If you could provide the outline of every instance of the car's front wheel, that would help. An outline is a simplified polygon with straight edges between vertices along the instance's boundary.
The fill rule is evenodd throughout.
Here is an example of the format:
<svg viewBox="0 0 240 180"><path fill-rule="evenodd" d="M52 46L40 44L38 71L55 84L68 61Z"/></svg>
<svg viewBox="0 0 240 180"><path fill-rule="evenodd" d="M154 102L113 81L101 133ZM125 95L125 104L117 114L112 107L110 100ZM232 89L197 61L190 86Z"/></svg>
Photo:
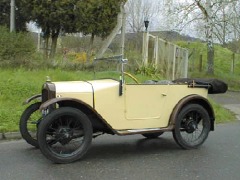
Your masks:
<svg viewBox="0 0 240 180"><path fill-rule="evenodd" d="M205 108L198 104L190 104L183 107L183 108L178 115L175 123L175 127L173 131L173 136L177 144L184 149L192 149L197 148L204 143L204 142L208 136L210 129L210 118L208 113Z"/></svg>
<svg viewBox="0 0 240 180"><path fill-rule="evenodd" d="M77 109L69 107L63 107L58 109L57 109L46 116L40 124L38 131L38 140L40 149L43 154L49 159L56 163L69 163L77 160L84 156L90 146L92 139L92 135L93 131L92 129L92 125L88 117L84 113Z"/></svg>

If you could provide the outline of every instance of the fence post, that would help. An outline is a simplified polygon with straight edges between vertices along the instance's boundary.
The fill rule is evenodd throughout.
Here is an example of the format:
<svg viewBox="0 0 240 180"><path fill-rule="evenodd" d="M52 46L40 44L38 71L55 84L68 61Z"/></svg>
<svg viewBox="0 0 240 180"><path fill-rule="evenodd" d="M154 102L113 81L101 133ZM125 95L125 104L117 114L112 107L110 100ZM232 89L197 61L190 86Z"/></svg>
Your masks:
<svg viewBox="0 0 240 180"><path fill-rule="evenodd" d="M234 74L235 64L235 53L233 53L232 56L232 62L231 69L231 73Z"/></svg>
<svg viewBox="0 0 240 180"><path fill-rule="evenodd" d="M184 78L187 78L188 76L188 60L189 62L188 55L188 51L189 50L185 49L185 53L184 62Z"/></svg>
<svg viewBox="0 0 240 180"><path fill-rule="evenodd" d="M173 60L172 75L172 80L176 79L175 78L175 71L176 67L175 69L176 63L176 53L177 49L176 45L174 45L174 49Z"/></svg>
<svg viewBox="0 0 240 180"><path fill-rule="evenodd" d="M144 32L143 35L143 47L142 54L143 58L142 56L143 60L143 64L145 67L148 63L148 47L149 39L148 32Z"/></svg>
<svg viewBox="0 0 240 180"><path fill-rule="evenodd" d="M159 49L158 36L156 36L155 39L155 43L154 47L155 49L154 53L155 57L155 65L159 64L158 63L159 55Z"/></svg>
<svg viewBox="0 0 240 180"><path fill-rule="evenodd" d="M202 72L202 60L203 56L204 55L200 54L199 59L199 72Z"/></svg>

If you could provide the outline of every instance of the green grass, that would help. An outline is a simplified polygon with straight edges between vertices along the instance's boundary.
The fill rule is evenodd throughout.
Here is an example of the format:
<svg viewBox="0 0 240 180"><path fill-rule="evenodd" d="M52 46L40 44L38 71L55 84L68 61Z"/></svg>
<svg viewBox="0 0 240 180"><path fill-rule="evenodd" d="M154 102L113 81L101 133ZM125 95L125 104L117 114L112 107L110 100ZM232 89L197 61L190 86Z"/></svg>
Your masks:
<svg viewBox="0 0 240 180"><path fill-rule="evenodd" d="M233 57L232 58L233 53L232 51L219 45L214 45L214 70L216 75L220 75L222 73L231 75L230 69L231 70L232 61ZM203 70L206 70L207 64L207 47L206 43L196 42L186 43L188 42L178 42L178 46L179 45L188 49L189 49L189 54L192 54L189 60L189 64L190 68L193 62L194 64L194 69L192 70L197 70L197 68L199 64L199 57L201 53L203 56ZM235 73L236 75L240 75L240 56L236 54L235 59Z"/></svg>
<svg viewBox="0 0 240 180"><path fill-rule="evenodd" d="M22 104L27 98L33 95L40 93L42 84L46 81L46 76L50 76L52 81L58 81L81 80L89 80L94 79L94 75L92 72L74 71L66 71L58 69L40 70L33 70L31 71L21 68L19 69L0 69L0 132L19 131L18 125L20 117L22 113L27 106ZM227 120L233 120L234 118L233 114L214 103L213 103L217 118L217 122L224 122ZM97 73L96 76L98 78L109 77L119 79L119 74L114 72L102 73ZM140 82L144 81L152 78L140 75L136 75ZM130 78L126 78L126 82L133 82Z"/></svg>
<svg viewBox="0 0 240 180"><path fill-rule="evenodd" d="M213 100L209 99L209 100L212 105L214 109L215 115L216 117L215 118L217 123L224 123L231 122L235 120L236 120L236 118L233 112L230 111L224 108L220 105L214 102Z"/></svg>

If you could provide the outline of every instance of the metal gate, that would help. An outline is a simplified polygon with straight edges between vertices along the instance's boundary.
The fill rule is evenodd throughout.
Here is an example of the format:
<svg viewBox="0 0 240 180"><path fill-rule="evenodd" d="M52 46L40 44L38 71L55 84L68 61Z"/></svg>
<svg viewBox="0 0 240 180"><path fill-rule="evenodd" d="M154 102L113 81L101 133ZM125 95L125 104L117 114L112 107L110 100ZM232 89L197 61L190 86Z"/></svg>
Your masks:
<svg viewBox="0 0 240 180"><path fill-rule="evenodd" d="M147 32L145 32L144 34L143 32L142 61L142 65L146 66L150 63L156 65L157 68L161 71L164 78L173 80L174 79L187 77L188 67L188 50L184 48L177 46L177 45L162 39L157 36L152 35Z"/></svg>

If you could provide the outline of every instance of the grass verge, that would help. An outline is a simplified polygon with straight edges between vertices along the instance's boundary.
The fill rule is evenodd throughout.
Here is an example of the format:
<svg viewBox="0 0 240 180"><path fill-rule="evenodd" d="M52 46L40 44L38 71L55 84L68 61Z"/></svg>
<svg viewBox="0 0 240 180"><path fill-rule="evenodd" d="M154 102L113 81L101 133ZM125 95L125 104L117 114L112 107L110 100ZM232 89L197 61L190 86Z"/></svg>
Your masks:
<svg viewBox="0 0 240 180"><path fill-rule="evenodd" d="M209 100L212 105L214 109L216 121L216 123L224 123L231 122L236 120L236 118L234 114L234 113L227 109L226 109L220 105L216 103L211 99L209 99Z"/></svg>

